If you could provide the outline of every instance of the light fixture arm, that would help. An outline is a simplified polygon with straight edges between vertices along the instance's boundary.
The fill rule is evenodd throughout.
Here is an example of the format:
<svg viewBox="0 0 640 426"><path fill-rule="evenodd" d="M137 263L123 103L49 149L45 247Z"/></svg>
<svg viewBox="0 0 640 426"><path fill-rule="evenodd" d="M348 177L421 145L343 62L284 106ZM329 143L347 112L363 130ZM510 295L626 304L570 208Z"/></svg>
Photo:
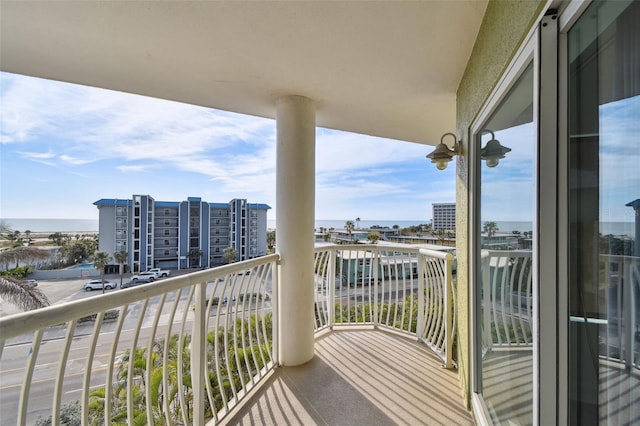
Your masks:
<svg viewBox="0 0 640 426"><path fill-rule="evenodd" d="M495 136L493 131L489 129L483 129L480 131L480 135L483 135L489 133L491 134L491 138L492 140L495 139Z"/></svg>
<svg viewBox="0 0 640 426"><path fill-rule="evenodd" d="M454 142L452 148L449 150L454 154L452 155L457 155L461 154L461 144L458 140L456 135L453 133L449 132L442 134L441 140L441 144L445 145L446 147L446 144L444 144L444 140L446 136L451 136L454 138Z"/></svg>
<svg viewBox="0 0 640 426"><path fill-rule="evenodd" d="M453 133L448 132L442 135L441 141L431 153L427 155L427 158L431 159L431 162L436 164L436 166L439 170L443 170L447 168L447 163L450 162L455 155L459 155L461 152L461 143L457 141L457 136ZM447 136L452 136L454 139L454 143L451 149L444 143L444 138Z"/></svg>
<svg viewBox="0 0 640 426"><path fill-rule="evenodd" d="M486 165L491 168L495 167L499 164L499 160L505 158L505 154L511 151L511 149L502 145L495 138L494 132L488 129L484 129L480 131L480 135L491 133L491 140L487 142L484 148L481 148L480 155L481 160L486 161Z"/></svg>

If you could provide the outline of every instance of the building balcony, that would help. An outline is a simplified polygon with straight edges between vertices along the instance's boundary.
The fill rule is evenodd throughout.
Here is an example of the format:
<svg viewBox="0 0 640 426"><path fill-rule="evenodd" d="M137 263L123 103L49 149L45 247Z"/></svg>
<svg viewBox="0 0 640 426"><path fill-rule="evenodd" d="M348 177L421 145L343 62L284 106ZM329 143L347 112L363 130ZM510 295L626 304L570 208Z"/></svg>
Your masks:
<svg viewBox="0 0 640 426"><path fill-rule="evenodd" d="M442 368L441 360L423 345L406 336L370 328L348 327L318 335L315 342L315 358L304 366L279 368L224 423L242 425L265 424L319 424L336 425L340 424L385 425L407 424L448 425L472 425L473 420L469 412L464 408L459 388L457 371Z"/></svg>
<svg viewBox="0 0 640 426"><path fill-rule="evenodd" d="M314 357L309 363L295 367L283 367L280 325L293 319L284 317L278 290L278 254L122 289L93 297L7 317L0 320L3 423L33 424L39 416L51 416L54 424L60 423L61 408L69 404L80 404L83 424L132 423L135 418L147 424L264 423L297 422L356 423L374 420L379 424L429 422L448 424L472 424L471 416L463 405L453 360L454 322L454 286L451 273L452 255L415 249L363 246L327 246L315 251L313 280L308 283L314 294L314 321L307 330L315 338ZM371 261L352 262L359 255Z"/></svg>

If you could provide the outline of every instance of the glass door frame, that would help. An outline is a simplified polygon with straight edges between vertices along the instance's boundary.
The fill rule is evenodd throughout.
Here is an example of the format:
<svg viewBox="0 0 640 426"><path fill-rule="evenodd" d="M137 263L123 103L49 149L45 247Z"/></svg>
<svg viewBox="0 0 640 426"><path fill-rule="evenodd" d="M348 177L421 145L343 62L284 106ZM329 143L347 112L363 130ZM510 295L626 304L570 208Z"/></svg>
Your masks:
<svg viewBox="0 0 640 426"><path fill-rule="evenodd" d="M549 1L547 7L558 6L562 8L557 15L543 13L522 43L518 51L469 129L468 140L475 146L469 150L470 191L469 200L471 216L469 232L470 291L471 385L471 398L472 408L479 424L491 424L491 418L482 401L478 351L482 346L475 319L478 313L477 294L480 272L479 252L480 218L479 206L480 162L476 139L481 127L508 92L530 59L534 60L534 119L537 125L536 221L534 231L537 241L533 248L534 264L534 290L538 302L534 307L534 359L533 424L567 424L569 420L569 298L568 290L569 276L569 216L568 87L568 31L591 4L591 0L573 0L561 3Z"/></svg>
<svg viewBox="0 0 640 426"><path fill-rule="evenodd" d="M556 344L557 364L556 391L557 399L556 403L557 417L556 424L568 424L569 420L569 276L570 269L569 260L569 165L568 116L569 94L568 77L569 73L568 64L568 31L590 5L592 0L580 1L573 0L567 3L559 16L558 29L558 109L557 122L558 130L557 165L557 206L558 210L557 219L557 275L558 279L557 292L557 337Z"/></svg>
<svg viewBox="0 0 640 426"><path fill-rule="evenodd" d="M566 398L559 398L559 390L566 389L566 377L561 378L561 372L567 371L559 362L563 357L559 356L560 334L559 320L559 278L559 248L566 246L566 236L560 230L567 223L560 221L559 207L559 177L562 172L559 166L562 160L558 155L559 144L558 113L558 13L554 10L541 14L537 25L533 27L482 109L471 125L469 139L475 148L470 149L470 171L472 192L469 200L471 213L469 254L471 277L470 295L471 379L471 399L473 411L480 424L491 424L491 418L481 395L481 363L482 339L478 330L476 319L480 311L479 286L481 282L480 242L480 165L479 150L475 143L483 125L504 98L532 60L534 69L533 100L537 144L535 181L533 265L533 295L535 302L533 308L533 424L557 424L560 413L566 412Z"/></svg>
<svg viewBox="0 0 640 426"><path fill-rule="evenodd" d="M471 349L470 353L471 367L471 401L473 410L479 424L492 424L491 416L481 395L482 383L481 369L482 365L482 337L476 320L481 312L480 305L480 294L479 290L482 282L482 272L480 254L481 239L480 184L480 151L477 141L485 123L507 95L529 65L533 60L534 76L534 88L539 77L535 54L538 32L536 27L522 44L518 52L496 86L492 93L471 126L469 137L470 153L469 166L472 189L469 202L472 219L470 223L470 242L469 246L470 276L470 325ZM536 340L536 309L534 305L534 323L533 327L534 345ZM534 288L538 278L534 268L533 276ZM533 95L535 112L535 89ZM538 120L534 113L534 123ZM538 263L534 256L533 264Z"/></svg>

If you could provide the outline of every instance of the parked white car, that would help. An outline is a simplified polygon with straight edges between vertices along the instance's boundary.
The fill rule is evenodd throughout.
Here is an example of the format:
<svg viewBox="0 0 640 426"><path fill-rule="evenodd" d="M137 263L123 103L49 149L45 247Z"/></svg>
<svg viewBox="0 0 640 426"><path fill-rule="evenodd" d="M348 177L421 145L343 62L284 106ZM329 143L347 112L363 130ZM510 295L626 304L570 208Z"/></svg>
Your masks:
<svg viewBox="0 0 640 426"><path fill-rule="evenodd" d="M156 278L167 277L170 275L170 270L165 270L158 268L152 268L147 271L148 272L152 272L156 274Z"/></svg>
<svg viewBox="0 0 640 426"><path fill-rule="evenodd" d="M103 283L102 281L98 279L99 280L93 280L85 282L84 286L84 290L87 291L98 290L102 290L103 288ZM109 290L117 287L117 284L113 282L109 281L104 281L104 288L105 290Z"/></svg>
<svg viewBox="0 0 640 426"><path fill-rule="evenodd" d="M158 276L156 272L147 271L145 272L141 272L131 276L131 281L142 280L154 281Z"/></svg>

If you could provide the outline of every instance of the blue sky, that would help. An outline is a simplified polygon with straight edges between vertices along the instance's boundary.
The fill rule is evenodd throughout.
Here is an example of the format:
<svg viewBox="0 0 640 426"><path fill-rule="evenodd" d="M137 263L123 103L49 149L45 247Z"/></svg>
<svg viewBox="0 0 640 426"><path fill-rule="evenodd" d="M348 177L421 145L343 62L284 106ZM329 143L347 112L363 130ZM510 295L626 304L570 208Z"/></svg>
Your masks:
<svg viewBox="0 0 640 426"><path fill-rule="evenodd" d="M97 209L92 203L101 198L130 198L132 194L151 194L156 200L177 201L193 196L211 202L226 202L233 198L245 198L250 202L266 203L272 207L268 218L275 219L275 121L139 96L5 73L0 74L0 218L75 218L98 219ZM433 147L319 128L316 143L316 220L340 220L360 218L364 220L431 220L433 202L455 202L455 165L451 165L444 171L439 171L424 157Z"/></svg>

